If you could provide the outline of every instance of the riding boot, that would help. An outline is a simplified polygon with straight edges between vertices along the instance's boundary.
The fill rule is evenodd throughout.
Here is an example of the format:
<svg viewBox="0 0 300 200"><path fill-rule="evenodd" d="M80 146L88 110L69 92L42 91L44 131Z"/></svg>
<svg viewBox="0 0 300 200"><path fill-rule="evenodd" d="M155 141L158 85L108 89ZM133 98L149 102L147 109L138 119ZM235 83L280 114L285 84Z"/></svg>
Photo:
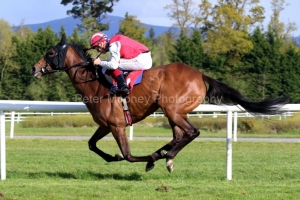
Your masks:
<svg viewBox="0 0 300 200"><path fill-rule="evenodd" d="M126 95L130 93L130 91L123 76L123 74L121 74L117 76L116 79L118 88L116 90L117 93L124 95Z"/></svg>
<svg viewBox="0 0 300 200"><path fill-rule="evenodd" d="M114 86L110 89L110 92L113 94L117 94L126 95L131 92L130 91L127 85L125 80L124 79L122 72L118 69L112 71L110 70L109 70L106 72L107 74L112 76L112 78L117 82L117 86L118 87Z"/></svg>

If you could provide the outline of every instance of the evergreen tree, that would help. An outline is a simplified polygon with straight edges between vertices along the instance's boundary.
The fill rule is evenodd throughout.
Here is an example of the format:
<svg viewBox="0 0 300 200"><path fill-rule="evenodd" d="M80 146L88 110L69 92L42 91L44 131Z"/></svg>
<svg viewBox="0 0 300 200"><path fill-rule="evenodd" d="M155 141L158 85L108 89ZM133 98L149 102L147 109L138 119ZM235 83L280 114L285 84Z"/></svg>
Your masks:
<svg viewBox="0 0 300 200"><path fill-rule="evenodd" d="M15 93L10 93L11 96L10 99L18 99L23 100L27 99L26 92L28 87L34 79L30 73L30 67L33 66L35 56L38 60L39 59L32 50L34 48L31 41L33 36L33 34L28 34L25 38L21 38L15 35L14 35L12 39L13 43L16 47L16 55L12 59L15 64L19 66L18 70L16 70L10 73L10 77L9 79L14 83L9 85L15 88L16 89L9 88L9 86L6 86L7 89L13 91L18 91Z"/></svg>
<svg viewBox="0 0 300 200"><path fill-rule="evenodd" d="M133 39L138 41L147 46L151 45L150 44L149 40L145 37L145 33L147 29L148 28L144 27L140 21L141 20L138 20L136 16L129 15L126 12L124 20L120 20L119 30L119 34L120 33Z"/></svg>
<svg viewBox="0 0 300 200"><path fill-rule="evenodd" d="M150 42L151 47L152 46L155 46L157 44L157 40L155 36L155 32L152 26L149 30L148 34L148 38Z"/></svg>
<svg viewBox="0 0 300 200"><path fill-rule="evenodd" d="M18 92L13 86L14 83L10 80L11 73L18 71L19 67L12 61L12 59L16 54L15 46L12 43L12 37L13 33L10 26L9 25L5 20L0 19L0 99L12 99ZM11 91L7 90L8 85L10 87Z"/></svg>
<svg viewBox="0 0 300 200"><path fill-rule="evenodd" d="M67 14L72 15L72 17L81 19L82 23L79 27L81 31L85 31L87 30L95 32L96 31L108 30L109 26L105 23L102 23L103 19L105 19L106 15L106 13L111 13L113 10L113 6L120 0L87 0L83 1L77 0L62 0L60 4L67 5L71 3L72 3L73 7L72 9L67 11Z"/></svg>
<svg viewBox="0 0 300 200"><path fill-rule="evenodd" d="M249 53L245 55L239 68L242 74L241 78L245 80L248 84L247 85L247 89L245 90L245 94L250 97L254 100L260 100L266 98L266 93L267 88L266 87L269 80L268 78L270 73L270 68L272 67L271 62L272 56L270 55L271 47L265 35L261 32L260 28L256 28L254 32L251 36L251 39L254 47Z"/></svg>
<svg viewBox="0 0 300 200"><path fill-rule="evenodd" d="M173 62L182 62L193 67L198 69L202 69L203 68L203 64L206 60L206 56L203 49L202 44L201 33L200 31L195 29L192 34L190 38L186 36L184 31L181 31L181 33L174 48L175 50L174 52L170 52L170 60Z"/></svg>
<svg viewBox="0 0 300 200"><path fill-rule="evenodd" d="M201 33L199 30L195 29L192 34L191 38L190 39L190 50L191 52L189 60L189 65L193 66L194 68L201 69L203 68L203 63L207 62L206 61L206 55L203 48L202 42L202 38Z"/></svg>
<svg viewBox="0 0 300 200"><path fill-rule="evenodd" d="M283 41L278 38L277 35L270 31L268 31L267 34L267 39L269 43L271 49L267 52L266 56L269 58L270 64L268 79L266 87L266 95L269 97L274 97L282 94L283 92L281 84L282 76L282 75L284 68L281 64L281 60L282 54L280 49L281 49L283 42Z"/></svg>
<svg viewBox="0 0 300 200"><path fill-rule="evenodd" d="M169 52L175 51L174 50L175 42L175 36L171 29L170 29L165 33L164 33L157 37L156 44L154 49L152 53L153 62L153 66L156 66L168 64L172 61L169 60Z"/></svg>
<svg viewBox="0 0 300 200"><path fill-rule="evenodd" d="M77 29L75 29L72 34L68 39L68 41L72 42L70 43L75 43L82 44L84 46L89 46L89 42L87 45L85 41L82 37L81 38Z"/></svg>
<svg viewBox="0 0 300 200"><path fill-rule="evenodd" d="M61 37L63 34L67 35L65 27L62 25L60 28L60 30L57 36L58 38L62 38Z"/></svg>
<svg viewBox="0 0 300 200"><path fill-rule="evenodd" d="M283 69L282 72L282 82L281 80L282 91L283 95L287 96L290 98L290 102L293 103L299 103L300 101L300 86L299 88L300 82L300 78L299 80L300 74L300 54L298 50L292 45L290 45L286 52L281 56L281 65Z"/></svg>
<svg viewBox="0 0 300 200"><path fill-rule="evenodd" d="M74 99L75 91L66 73L55 73L42 77L41 79L32 81L27 90L26 94L27 98L34 100L60 101L70 101ZM33 52L35 53L31 57L33 63L31 66L43 57L49 49L57 44L61 40L55 34L53 30L49 26L45 30L41 29L38 30L33 39L28 42L32 43L26 47L33 49L28 49L25 51Z"/></svg>
<svg viewBox="0 0 300 200"><path fill-rule="evenodd" d="M181 62L187 64L188 64L190 55L192 53L188 50L190 50L190 42L189 38L188 38L183 30L182 29L179 37L176 41L176 43L174 46L174 52L169 52L169 58L171 62Z"/></svg>
<svg viewBox="0 0 300 200"><path fill-rule="evenodd" d="M41 28L39 28L33 38L28 41L28 43L26 51L33 52L33 54L31 57L32 61L32 65L42 59L48 50L56 44L58 43L58 40L53 30L49 27L48 26L45 30ZM26 93L27 98L34 100L48 100L47 96L51 90L56 89L52 87L54 82L55 84L55 74L52 75L54 76L46 76L40 79L36 80L33 81L28 87L28 89ZM48 80L50 79L51 81Z"/></svg>

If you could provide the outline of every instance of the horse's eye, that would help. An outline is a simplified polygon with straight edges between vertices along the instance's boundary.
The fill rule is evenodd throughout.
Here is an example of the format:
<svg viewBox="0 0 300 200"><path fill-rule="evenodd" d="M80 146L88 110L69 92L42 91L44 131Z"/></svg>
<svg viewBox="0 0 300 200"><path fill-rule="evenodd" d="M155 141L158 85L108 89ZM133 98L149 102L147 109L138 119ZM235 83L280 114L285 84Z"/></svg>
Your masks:
<svg viewBox="0 0 300 200"><path fill-rule="evenodd" d="M51 51L49 51L48 54L50 56L54 56L55 52Z"/></svg>

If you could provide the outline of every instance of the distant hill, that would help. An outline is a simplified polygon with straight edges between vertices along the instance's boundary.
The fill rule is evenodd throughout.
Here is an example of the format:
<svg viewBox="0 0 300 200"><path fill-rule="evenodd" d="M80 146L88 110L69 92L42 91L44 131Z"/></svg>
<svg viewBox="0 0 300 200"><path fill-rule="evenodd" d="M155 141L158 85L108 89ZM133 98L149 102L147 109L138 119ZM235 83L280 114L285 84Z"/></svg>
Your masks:
<svg viewBox="0 0 300 200"><path fill-rule="evenodd" d="M65 29L68 36L72 34L75 28L79 23L80 25L80 21L79 19L75 19L72 17L68 17L66 18L65 18L54 20L47 22L36 24L26 24L26 26L28 26L35 32L39 29L37 28L41 28L45 29L48 25L49 26L57 33L59 32L62 25L63 25ZM104 32L110 37L114 35L119 32L119 21L124 19L125 18L115 16L111 16L109 15L107 19L103 20L103 24L109 22L110 29L107 31L102 31ZM147 28L146 34L148 34L148 32L151 27L154 29L155 35L156 36L158 36L163 33L168 31L171 27L159 26L146 24L142 24ZM175 29L177 28L173 28L171 29Z"/></svg>
<svg viewBox="0 0 300 200"><path fill-rule="evenodd" d="M294 37L294 39L297 45L300 47L300 36L296 37Z"/></svg>
<svg viewBox="0 0 300 200"><path fill-rule="evenodd" d="M36 24L28 24L25 26L29 26L35 33L40 27L44 29L48 26L49 26L57 33L59 32L62 25L63 25L65 29L68 36L72 34L75 28L79 23L80 25L80 21L79 19L75 19L72 17L69 17L65 18L54 20L47 22ZM103 24L109 22L110 28L108 31L102 31L104 32L110 37L118 33L119 29L119 21L124 19L125 18L114 16L108 15L107 19L103 20ZM170 28L171 30L179 32L179 28L170 27L164 26L159 26L146 24L142 24L147 28L146 35L148 35L148 32L151 27L154 29L155 35L156 36L158 36L165 32L167 32ZM293 38L300 47L300 36Z"/></svg>

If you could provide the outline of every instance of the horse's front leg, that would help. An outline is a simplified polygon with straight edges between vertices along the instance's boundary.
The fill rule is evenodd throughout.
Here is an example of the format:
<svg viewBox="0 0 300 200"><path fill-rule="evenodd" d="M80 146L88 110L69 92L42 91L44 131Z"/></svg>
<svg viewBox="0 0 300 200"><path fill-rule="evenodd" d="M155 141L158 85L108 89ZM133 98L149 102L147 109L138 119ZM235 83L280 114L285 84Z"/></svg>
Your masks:
<svg viewBox="0 0 300 200"><path fill-rule="evenodd" d="M89 149L97 154L105 160L105 161L109 162L116 161L120 161L124 159L118 155L115 155L114 157L100 150L96 145L97 141L98 141L111 132L109 129L104 128L100 126L99 127L94 134L90 139L88 143L89 147Z"/></svg>
<svg viewBox="0 0 300 200"><path fill-rule="evenodd" d="M151 155L145 156L132 156L131 153L129 144L127 136L125 131L125 127L113 126L111 126L111 131L120 149L124 159L130 162L149 162L154 161Z"/></svg>

